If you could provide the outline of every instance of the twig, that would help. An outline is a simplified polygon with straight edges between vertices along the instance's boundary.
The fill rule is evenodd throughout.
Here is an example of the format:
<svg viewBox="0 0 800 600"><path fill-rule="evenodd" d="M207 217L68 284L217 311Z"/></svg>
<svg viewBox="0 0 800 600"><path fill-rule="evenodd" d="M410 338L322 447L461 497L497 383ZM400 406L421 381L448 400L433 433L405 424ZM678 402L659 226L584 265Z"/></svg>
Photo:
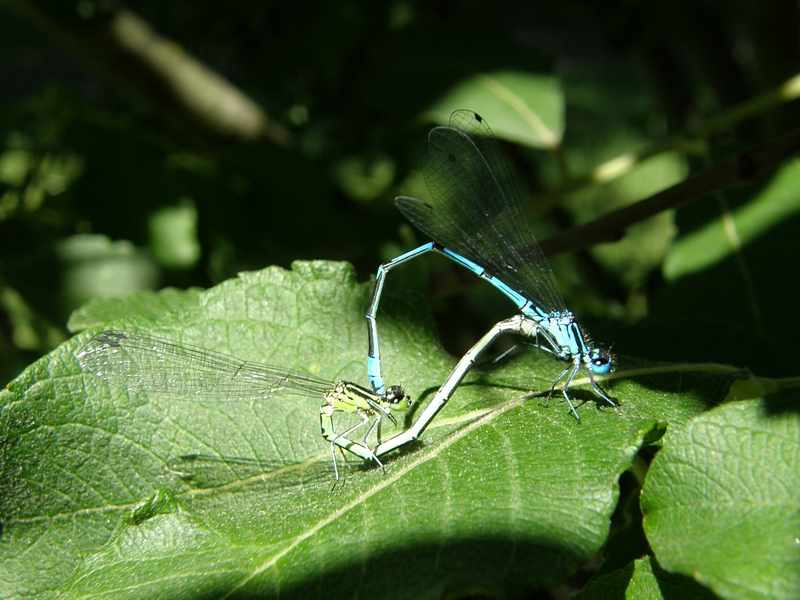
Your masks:
<svg viewBox="0 0 800 600"><path fill-rule="evenodd" d="M669 209L675 208L717 192L743 186L754 182L767 172L800 151L800 128L755 149L738 153L719 162L715 165L673 186L639 202L608 214L592 222L557 235L540 243L545 255L552 256L565 252L581 250L597 244L615 242L623 236L627 228Z"/></svg>
<svg viewBox="0 0 800 600"><path fill-rule="evenodd" d="M276 145L287 146L293 142L291 133L265 113L261 107L241 90L196 58L174 41L161 35L137 14L115 2L78 3L89 11L81 21L75 14L73 19L63 16L70 13L45 3L34 3L21 0L4 0L7 4L35 23L130 97L138 100L156 112L162 120L195 138L218 143L239 143L265 140Z"/></svg>

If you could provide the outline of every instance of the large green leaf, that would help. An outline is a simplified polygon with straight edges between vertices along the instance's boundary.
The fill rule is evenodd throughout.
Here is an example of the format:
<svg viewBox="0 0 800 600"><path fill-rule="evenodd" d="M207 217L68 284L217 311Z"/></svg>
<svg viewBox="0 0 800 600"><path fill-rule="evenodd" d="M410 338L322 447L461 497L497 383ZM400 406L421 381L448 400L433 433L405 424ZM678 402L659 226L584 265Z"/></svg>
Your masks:
<svg viewBox="0 0 800 600"><path fill-rule="evenodd" d="M784 393L773 401L753 400L728 404L693 419L686 428L666 437L663 450L656 456L643 489L642 506L646 534L661 564L667 569L694 577L724 598L791 599L800 596L800 403L795 391Z"/></svg>
<svg viewBox="0 0 800 600"><path fill-rule="evenodd" d="M747 204L697 230L685 235L673 245L663 265L663 272L666 279L675 280L690 274L702 271L728 257L740 247L751 243L788 218L800 211L800 198L796 192L800 176L800 161L794 159L779 168L769 183Z"/></svg>
<svg viewBox="0 0 800 600"><path fill-rule="evenodd" d="M0 588L7 597L31 597L58 590L62 597L148 597L285 596L432 598L465 583L516 597L531 586L563 581L602 547L618 495L617 481L645 439L657 438L658 423L680 423L726 394L730 376L690 375L679 368L639 371L635 381L620 371L610 393L621 403L617 410L594 403L589 393L573 387L573 398L591 400L578 407L581 423L571 417L562 400L546 403L525 393L548 388L563 366L543 353L525 352L488 369L475 369L416 446L385 458L386 474L368 466L356 468L333 493L329 446L319 437L318 401L291 396L266 402L187 403L146 397L133 386L112 385L80 370L73 354L97 329L76 337L29 368L0 395ZM364 382L366 346L364 317L370 286L355 283L350 265L314 262L250 273L179 303L173 290L167 303L145 293L124 304L130 315L124 319L106 303L81 315L84 324L113 313L119 319L106 327L141 330L263 362L304 369L322 377ZM415 416L455 363L435 341L429 318L409 304L388 298L379 320L387 380L404 384L418 404L408 418ZM168 306L183 309L152 319Z"/></svg>
<svg viewBox="0 0 800 600"><path fill-rule="evenodd" d="M484 116L491 115L492 130L498 138L536 148L555 149L560 145L564 129L564 98L558 79L550 75L512 71L501 71L492 73L479 73L459 83L442 98L426 113L426 118L442 124L448 124L452 111L460 109L473 110Z"/></svg>

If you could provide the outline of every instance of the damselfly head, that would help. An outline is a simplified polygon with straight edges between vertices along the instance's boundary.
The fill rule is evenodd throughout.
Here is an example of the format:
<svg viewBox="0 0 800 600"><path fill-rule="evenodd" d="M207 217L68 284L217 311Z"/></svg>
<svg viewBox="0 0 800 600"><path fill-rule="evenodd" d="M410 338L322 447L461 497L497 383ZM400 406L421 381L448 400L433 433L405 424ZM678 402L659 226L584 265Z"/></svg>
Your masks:
<svg viewBox="0 0 800 600"><path fill-rule="evenodd" d="M591 370L594 374L607 374L612 370L613 360L613 356L609 349L603 348L594 348L589 352L590 361L589 365Z"/></svg>
<svg viewBox="0 0 800 600"><path fill-rule="evenodd" d="M402 387L398 385L394 385L387 388L385 396L385 400L391 409L399 411L405 410L411 405L411 398L406 395Z"/></svg>

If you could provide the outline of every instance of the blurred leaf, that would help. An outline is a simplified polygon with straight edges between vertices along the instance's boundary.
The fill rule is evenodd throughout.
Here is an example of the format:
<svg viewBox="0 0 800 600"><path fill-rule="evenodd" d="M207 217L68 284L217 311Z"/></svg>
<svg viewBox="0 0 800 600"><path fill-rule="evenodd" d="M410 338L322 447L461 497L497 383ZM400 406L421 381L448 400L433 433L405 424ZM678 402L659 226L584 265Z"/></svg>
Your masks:
<svg viewBox="0 0 800 600"><path fill-rule="evenodd" d="M724 405L694 419L684 428L667 434L662 451L655 457L644 486L641 499L645 530L659 563L669 570L693 577L723 598L768 598L773 600L797 598L800 591L800 406L800 395L793 391L768 400L738 402Z"/></svg>
<svg viewBox="0 0 800 600"><path fill-rule="evenodd" d="M3 265L3 274L24 296L28 302L40 311L53 314L63 321L71 311L93 298L121 297L133 292L156 287L159 279L159 269L148 255L126 240L113 242L103 235L75 235L57 240L48 248L38 253L6 261Z"/></svg>
<svg viewBox="0 0 800 600"><path fill-rule="evenodd" d="M564 127L564 99L558 78L548 75L511 71L500 71L486 74L479 73L457 85L426 112L425 118L444 125L448 124L452 112L459 109L468 109L490 119L492 129L496 137L536 148L554 149L560 145Z"/></svg>
<svg viewBox="0 0 800 600"><path fill-rule="evenodd" d="M632 204L671 186L685 178L687 172L685 159L676 152L656 156L635 166L632 171L606 184L592 187L570 195L566 203L578 223L585 223L615 209ZM630 227L618 243L604 244L592 249L592 254L607 268L615 273L627 289L634 289L640 286L650 272L661 265L676 234L673 211L666 212Z"/></svg>
<svg viewBox="0 0 800 600"><path fill-rule="evenodd" d="M8 150L0 156L0 182L15 187L21 186L27 178L33 161L33 156L29 151L20 149Z"/></svg>
<svg viewBox="0 0 800 600"><path fill-rule="evenodd" d="M349 157L341 160L334 166L333 173L334 178L343 191L352 199L364 201L371 200L383 194L393 182L395 173L395 163L387 157L375 157L371 160L361 157Z"/></svg>
<svg viewBox="0 0 800 600"><path fill-rule="evenodd" d="M68 151L56 151L37 148L35 153L31 148L34 144L25 136L16 131L7 136L6 144L8 149L0 155L0 183L10 186L0 197L0 222L18 214L33 213L42 207L46 198L59 195L74 183L85 169L84 157Z"/></svg>
<svg viewBox="0 0 800 600"><path fill-rule="evenodd" d="M789 217L800 212L800 196L797 191L800 180L800 160L795 159L780 168L769 183L745 205L733 211L730 215L731 222L727 225L724 218L720 218L695 231L681 237L672 247L666 259L663 269L664 277L669 280L675 280L689 274L704 270L730 256L738 245L746 245ZM726 228L733 228L736 240L731 240L731 234Z"/></svg>
<svg viewBox="0 0 800 600"><path fill-rule="evenodd" d="M56 248L57 257L67 266L63 273L63 294L68 307L78 307L93 298L114 297L122 297L136 291L155 288L158 280L158 269L147 255L127 241L110 242L105 236L95 235L79 235L63 240Z"/></svg>
<svg viewBox="0 0 800 600"><path fill-rule="evenodd" d="M201 250L197 237L197 211L193 203L187 198L183 198L178 206L166 207L154 212L149 218L150 242L149 247L156 261L165 267L177 269L185 269L194 266L200 258Z"/></svg>
<svg viewBox="0 0 800 600"><path fill-rule="evenodd" d="M641 373L612 387L620 409L599 409L591 402L580 407L580 425L557 400L550 407L521 395L533 386L546 391L562 364L536 352L525 352L495 369L474 371L426 433L421 446L386 459L387 473L357 469L335 493L309 469L319 462L331 473L329 448L319 436L318 402L288 396L269 402L185 403L145 397L141 392L112 385L80 371L73 354L90 333L75 338L31 367L0 395L0 515L4 524L0 581L15 594L28 595L58 588L68 597L103 593L120 597L207 596L232 592L305 597L324 582L328 596L438 597L444 586L467 579L515 595L529 586L562 581L602 547L617 498L617 480L657 421L681 422L716 400L684 374L659 380ZM128 315L111 326L142 330L259 361L303 369L325 378L363 381L366 349L363 317L370 285L357 285L348 265L298 262L290 272L275 268L244 275L197 296L187 296L183 311L152 321L166 307L161 297L141 293L127 305ZM391 301L392 315L380 314L386 377L402 383L417 402L413 419L454 364L435 342L429 318ZM220 459L220 476L202 472L203 482L175 466L175 458L195 453ZM409 585L387 591L385 583L395 569L397 577L415 573ZM276 467L256 476L248 458ZM80 320L90 322L102 313L88 309ZM592 397L573 387L575 398Z"/></svg>

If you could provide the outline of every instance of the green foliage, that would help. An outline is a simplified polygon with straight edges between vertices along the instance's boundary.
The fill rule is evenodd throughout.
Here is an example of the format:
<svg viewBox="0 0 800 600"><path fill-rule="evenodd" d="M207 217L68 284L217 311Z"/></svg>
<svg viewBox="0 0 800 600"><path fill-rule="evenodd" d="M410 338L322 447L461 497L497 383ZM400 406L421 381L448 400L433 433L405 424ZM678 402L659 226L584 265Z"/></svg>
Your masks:
<svg viewBox="0 0 800 600"><path fill-rule="evenodd" d="M642 492L645 531L661 564L670 571L691 575L725 598L796 599L800 584L800 503L800 427L796 392L759 401L755 400L723 406L698 417L686 428L667 436L663 450L656 457Z"/></svg>
<svg viewBox="0 0 800 600"><path fill-rule="evenodd" d="M724 218L720 218L685 236L673 246L664 263L664 275L671 280L702 270L731 256L740 245L745 245L763 235L772 228L800 211L800 201L796 192L800 176L800 163L795 159L781 168L772 180L745 205L730 214L731 223L727 224Z"/></svg>
<svg viewBox="0 0 800 600"><path fill-rule="evenodd" d="M728 368L668 365L620 369L610 390L621 406L610 410L579 389L581 424L576 423L561 401L530 397L529 391L546 391L561 364L532 350L473 372L418 444L386 459L386 473L355 463L344 484L333 490L329 449L319 435L316 401L289 396L262 402L187 403L156 397L82 373L73 355L96 327L34 364L0 395L0 512L3 524L1 581L10 596L35 596L58 590L60 597L147 597L246 595L304 597L324 585L327 597L437 597L466 580L494 593L516 596L528 587L561 582L604 546L620 495L617 480L643 446L657 442L667 425L668 436L645 485L646 530L659 562L681 557L680 571L696 572L711 556L690 554L695 533L681 517L659 519L658 504L682 504L676 496L709 486L719 469L696 453L716 446L708 435L693 434L707 419L734 412L734 436L764 435L764 443L744 445L730 438L726 451L738 472L751 473L748 496L731 491L726 510L731 515L749 514L754 493L771 498L773 479L786 500L797 490L798 412L762 413L755 403L729 405L695 416L723 399L739 372ZM352 269L345 264L297 262L290 273L277 268L246 274L201 294L172 292L93 304L72 320L77 327L116 317L104 327L143 330L250 359L305 370L325 378L361 381L364 359L363 316L370 286L355 283ZM410 305L394 303L392 313L380 315L385 359L391 381L402 381L416 402L412 420L455 364L430 334L430 319ZM746 543L722 523L706 522L717 531L708 542L720 548L765 546L783 522L787 535L798 508L786 503L750 526ZM603 577L651 589L654 581L646 560L633 577L623 567ZM676 449L701 465L660 487ZM794 551L787 537L766 558L789 565ZM751 563L755 582L766 557L739 554L737 570ZM686 518L702 516L690 505Z"/></svg>
<svg viewBox="0 0 800 600"><path fill-rule="evenodd" d="M479 75L458 85L440 100L425 116L434 122L445 125L449 123L451 113L466 106L483 115L492 115L492 129L497 137L535 148L555 148L560 144L564 128L564 97L557 77L521 72L500 72Z"/></svg>
<svg viewBox="0 0 800 600"><path fill-rule="evenodd" d="M712 600L716 597L709 591L688 578L666 572L657 565L649 555L630 563L623 568L597 578L589 583L580 593L573 597L577 600L611 599L650 600Z"/></svg>
<svg viewBox="0 0 800 600"><path fill-rule="evenodd" d="M585 585L579 597L797 597L798 395L800 321L795 317L800 289L796 159L751 183L744 153L738 190L698 199L630 225L620 241L551 258L563 295L583 326L624 356L604 383L621 406L614 411L578 387L580 426L558 400L543 400L562 364L530 348L474 370L418 444L386 458L387 475L358 463L333 494L329 449L319 435L318 402L300 398L190 405L151 397L80 372L73 352L100 327L140 329L246 358L364 383L366 283L379 265L422 240L391 204L395 195L428 196L419 168L428 128L461 107L482 112L498 137L540 241L644 199L726 158L775 141L798 126L797 22L791 3L562 3L371 1L61 3L15 0L0 4L4 84L0 98L0 379L11 382L0 399L0 597L215 597L219 596L524 597L541 585ZM387 381L404 385L417 402L401 428L418 415L462 353L513 307L438 256L392 271L379 320Z"/></svg>

